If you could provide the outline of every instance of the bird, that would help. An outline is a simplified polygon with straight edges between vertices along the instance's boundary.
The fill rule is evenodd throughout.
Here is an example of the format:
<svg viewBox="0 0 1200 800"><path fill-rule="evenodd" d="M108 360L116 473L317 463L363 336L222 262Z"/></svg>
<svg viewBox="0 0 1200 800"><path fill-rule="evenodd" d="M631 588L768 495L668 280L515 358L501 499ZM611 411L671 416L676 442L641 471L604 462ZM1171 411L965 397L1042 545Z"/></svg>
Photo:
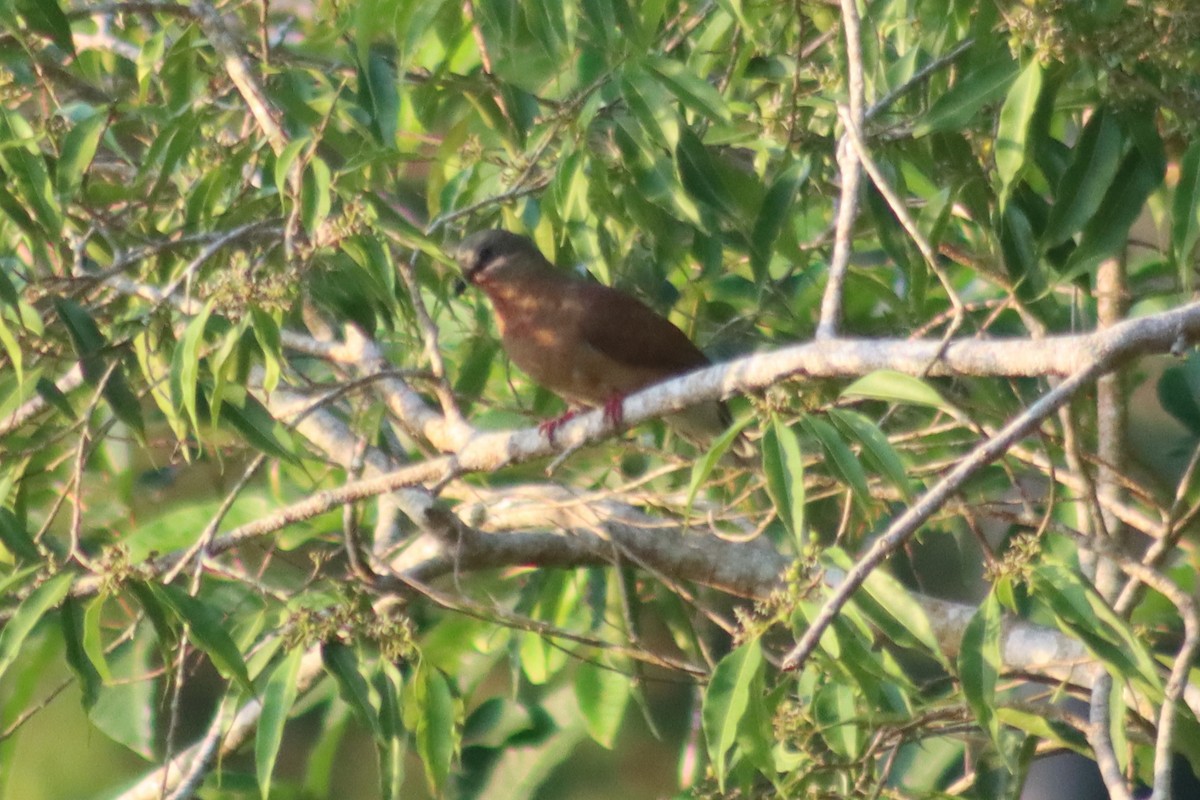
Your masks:
<svg viewBox="0 0 1200 800"><path fill-rule="evenodd" d="M461 295L470 285L481 289L493 308L504 351L515 365L536 383L575 405L587 408L602 407L608 420L620 427L623 397L658 382L710 365L710 361L681 329L631 294L554 267L528 237L500 229L478 231L462 240L451 252L463 271L455 293ZM722 401L705 401L663 418L670 427L695 444L705 447L731 425L730 411ZM552 441L557 427L578 412L574 409L541 425L543 431ZM731 450L740 460L750 458L749 443L739 436Z"/></svg>

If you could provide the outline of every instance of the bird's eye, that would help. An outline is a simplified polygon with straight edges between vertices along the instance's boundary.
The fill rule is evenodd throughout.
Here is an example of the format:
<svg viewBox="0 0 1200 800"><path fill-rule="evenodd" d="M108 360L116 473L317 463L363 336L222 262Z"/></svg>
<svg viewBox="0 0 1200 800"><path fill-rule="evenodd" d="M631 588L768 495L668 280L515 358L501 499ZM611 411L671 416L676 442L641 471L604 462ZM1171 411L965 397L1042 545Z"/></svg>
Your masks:
<svg viewBox="0 0 1200 800"><path fill-rule="evenodd" d="M484 268L492 261L495 254L493 249L489 244L479 250L476 261L477 268Z"/></svg>

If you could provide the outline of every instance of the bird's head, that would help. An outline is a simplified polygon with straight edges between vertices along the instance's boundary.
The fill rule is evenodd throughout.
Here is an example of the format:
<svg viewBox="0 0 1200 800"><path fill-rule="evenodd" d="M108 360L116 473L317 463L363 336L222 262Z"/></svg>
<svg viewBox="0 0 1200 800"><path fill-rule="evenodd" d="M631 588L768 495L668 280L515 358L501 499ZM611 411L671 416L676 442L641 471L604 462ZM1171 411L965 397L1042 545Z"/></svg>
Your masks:
<svg viewBox="0 0 1200 800"><path fill-rule="evenodd" d="M533 269L547 269L551 268L532 241L526 237L503 230L495 229L476 232L463 240L453 249L453 255L462 270L462 278L456 283L455 294L461 294L471 284L484 286L488 284L513 279Z"/></svg>

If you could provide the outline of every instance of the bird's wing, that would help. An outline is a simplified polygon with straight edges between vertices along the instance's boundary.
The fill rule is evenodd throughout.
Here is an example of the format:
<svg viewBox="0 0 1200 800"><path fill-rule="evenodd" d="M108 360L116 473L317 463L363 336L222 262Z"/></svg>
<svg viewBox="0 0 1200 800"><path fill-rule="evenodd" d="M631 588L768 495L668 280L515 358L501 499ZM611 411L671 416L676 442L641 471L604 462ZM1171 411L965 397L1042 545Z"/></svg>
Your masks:
<svg viewBox="0 0 1200 800"><path fill-rule="evenodd" d="M616 362L651 370L660 370L664 376L696 369L709 363L707 358L678 327L634 297L623 292L600 284L588 284L581 287L580 296L588 311L582 315L582 337L587 344Z"/></svg>

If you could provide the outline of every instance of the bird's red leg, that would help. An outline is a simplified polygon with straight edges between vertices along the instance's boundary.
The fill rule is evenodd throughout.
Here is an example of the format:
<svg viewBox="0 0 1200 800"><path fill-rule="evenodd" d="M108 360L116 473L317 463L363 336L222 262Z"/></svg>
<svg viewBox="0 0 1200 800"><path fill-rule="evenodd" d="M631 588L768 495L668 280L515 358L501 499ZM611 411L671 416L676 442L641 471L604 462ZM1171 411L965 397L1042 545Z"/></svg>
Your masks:
<svg viewBox="0 0 1200 800"><path fill-rule="evenodd" d="M624 395L620 394L613 394L606 400L603 408L604 418L612 424L614 428L621 428L623 421L623 405Z"/></svg>
<svg viewBox="0 0 1200 800"><path fill-rule="evenodd" d="M541 422L538 427L540 432L545 435L551 444L554 444L555 435L558 428L580 413L580 409L569 409L558 417Z"/></svg>

